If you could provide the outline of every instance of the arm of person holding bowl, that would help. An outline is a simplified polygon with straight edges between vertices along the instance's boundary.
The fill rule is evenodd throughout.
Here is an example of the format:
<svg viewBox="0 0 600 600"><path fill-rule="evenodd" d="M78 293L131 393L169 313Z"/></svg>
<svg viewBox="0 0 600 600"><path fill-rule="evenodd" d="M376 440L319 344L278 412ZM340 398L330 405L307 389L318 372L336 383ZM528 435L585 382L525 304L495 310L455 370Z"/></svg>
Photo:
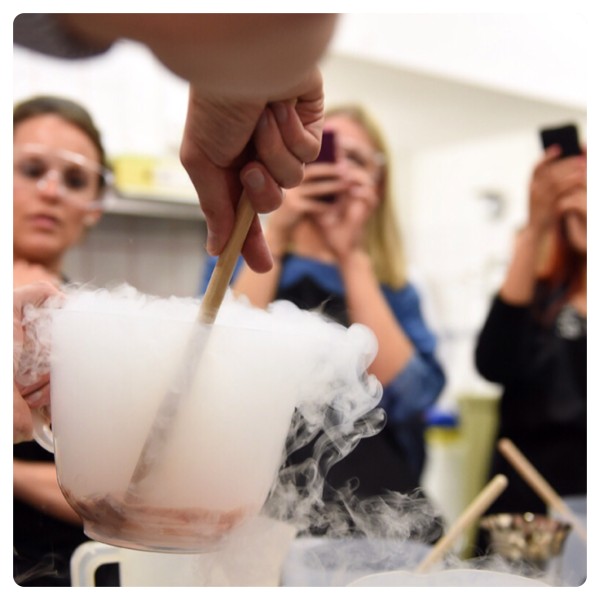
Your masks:
<svg viewBox="0 0 600 600"><path fill-rule="evenodd" d="M43 375L26 384L19 382L17 374L23 350L25 332L23 324L23 310L25 305L30 304L40 306L50 296L59 293L58 289L46 281L39 281L21 286L13 290L13 443L31 440L33 436L31 409L48 405L50 400L49 394L48 377Z"/></svg>

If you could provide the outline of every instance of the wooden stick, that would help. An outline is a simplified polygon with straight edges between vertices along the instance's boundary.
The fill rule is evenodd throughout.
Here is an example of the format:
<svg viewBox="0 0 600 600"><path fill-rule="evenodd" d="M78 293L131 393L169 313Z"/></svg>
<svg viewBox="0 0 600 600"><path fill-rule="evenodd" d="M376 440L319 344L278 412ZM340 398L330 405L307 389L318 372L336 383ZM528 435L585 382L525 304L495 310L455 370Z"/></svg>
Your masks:
<svg viewBox="0 0 600 600"><path fill-rule="evenodd" d="M223 251L219 256L203 298L199 316L200 323L213 324L229 284L236 264L251 224L256 215L244 191L241 197L236 213L236 219L232 233Z"/></svg>
<svg viewBox="0 0 600 600"><path fill-rule="evenodd" d="M241 197L236 212L236 218L233 231L222 253L220 254L211 277L198 314L198 327L193 330L181 364L174 380L164 396L150 430L146 438L129 483L126 499L135 499L135 489L140 482L147 477L166 440L167 435L174 420L182 398L187 394L193 378L193 374L200 359L206 342L206 336L209 329L202 326L213 324L223 300L255 213L244 191Z"/></svg>
<svg viewBox="0 0 600 600"><path fill-rule="evenodd" d="M463 512L444 536L437 542L429 553L416 568L415 573L424 573L434 564L440 560L450 548L460 534L472 524L487 509L506 487L508 483L507 478L503 475L497 475L482 490Z"/></svg>
<svg viewBox="0 0 600 600"><path fill-rule="evenodd" d="M539 472L509 439L505 438L498 441L498 447L500 451L516 470L546 504L565 517L571 524L583 541L587 542L587 533L585 528L573 512Z"/></svg>

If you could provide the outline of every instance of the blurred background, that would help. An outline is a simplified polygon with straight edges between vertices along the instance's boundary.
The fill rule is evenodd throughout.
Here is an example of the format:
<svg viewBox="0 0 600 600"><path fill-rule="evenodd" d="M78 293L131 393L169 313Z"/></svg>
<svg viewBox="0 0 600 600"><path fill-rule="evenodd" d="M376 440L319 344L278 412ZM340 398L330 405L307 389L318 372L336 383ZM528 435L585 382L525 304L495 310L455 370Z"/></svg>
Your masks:
<svg viewBox="0 0 600 600"><path fill-rule="evenodd" d="M322 64L328 103L362 102L383 126L394 157L393 171L400 223L406 240L413 277L424 293L426 313L439 338L439 352L449 380L438 408L452 417L432 424L426 485L451 519L481 486L498 392L475 373L472 355L476 336L506 268L515 231L526 218L529 173L541 154L539 128L575 122L584 141L587 137L587 37L585 16L576 14L393 14L349 14L341 17L337 34ZM197 293L204 255L205 229L193 189L177 159L187 99L187 86L159 64L144 48L132 43L118 43L108 54L82 62L55 60L15 47L13 57L13 95L15 101L40 93L53 93L78 100L89 109L99 125L115 170L115 187L107 200L105 217L68 259L65 271L72 280L91 280L101 286L122 279L150 294L189 296Z"/></svg>

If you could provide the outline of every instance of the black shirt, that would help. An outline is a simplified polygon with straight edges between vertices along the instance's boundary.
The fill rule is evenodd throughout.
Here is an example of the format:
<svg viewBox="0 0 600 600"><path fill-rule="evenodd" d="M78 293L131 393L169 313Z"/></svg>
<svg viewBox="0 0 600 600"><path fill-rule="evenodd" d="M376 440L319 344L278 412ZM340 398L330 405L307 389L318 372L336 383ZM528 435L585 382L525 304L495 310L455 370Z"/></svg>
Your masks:
<svg viewBox="0 0 600 600"><path fill-rule="evenodd" d="M498 437L508 437L561 496L587 494L587 341L586 320L567 304L548 324L536 315L536 306L513 306L496 297L479 338L476 349L476 364L479 371L486 379L501 384L504 389L500 402ZM546 507L541 499L499 453L495 450L491 475L504 472L511 483L487 512L528 512L546 513Z"/></svg>

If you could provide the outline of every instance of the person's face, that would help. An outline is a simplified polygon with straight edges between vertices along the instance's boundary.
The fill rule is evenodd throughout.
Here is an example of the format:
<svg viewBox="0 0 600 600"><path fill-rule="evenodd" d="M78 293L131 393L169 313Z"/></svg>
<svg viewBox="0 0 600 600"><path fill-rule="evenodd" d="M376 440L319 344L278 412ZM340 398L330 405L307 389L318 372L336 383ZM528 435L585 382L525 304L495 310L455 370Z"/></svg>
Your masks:
<svg viewBox="0 0 600 600"><path fill-rule="evenodd" d="M15 258L44 263L60 261L64 253L80 239L85 229L94 224L101 215L95 204L99 194L100 157L97 149L83 131L56 115L49 114L32 117L18 124L14 131L13 210L13 234Z"/></svg>
<svg viewBox="0 0 600 600"><path fill-rule="evenodd" d="M360 173L367 176L376 186L380 180L383 166L382 162L383 158L371 139L367 131L358 123L345 115L335 115L325 118L324 129L335 132L336 159L347 167L349 171Z"/></svg>

